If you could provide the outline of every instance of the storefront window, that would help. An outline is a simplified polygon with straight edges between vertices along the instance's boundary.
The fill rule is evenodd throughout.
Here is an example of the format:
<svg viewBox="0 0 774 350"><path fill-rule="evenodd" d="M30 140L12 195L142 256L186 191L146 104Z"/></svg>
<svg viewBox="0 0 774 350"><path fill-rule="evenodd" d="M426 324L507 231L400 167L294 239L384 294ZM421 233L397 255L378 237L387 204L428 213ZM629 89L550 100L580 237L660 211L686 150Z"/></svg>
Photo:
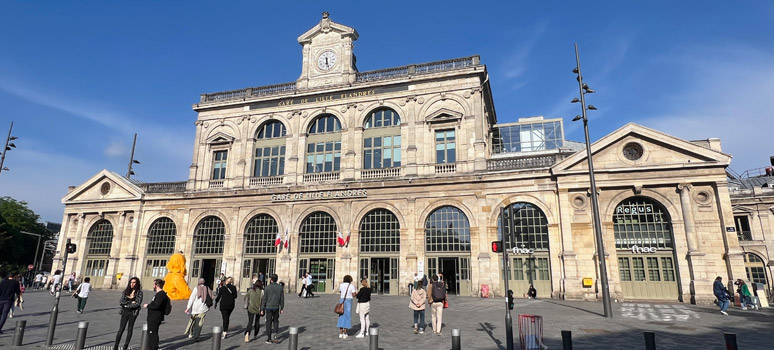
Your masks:
<svg viewBox="0 0 774 350"><path fill-rule="evenodd" d="M668 213L660 204L648 198L642 197L632 197L620 203L615 209L613 217L615 241L617 249L629 250L635 245L639 247L673 249L671 222Z"/></svg>
<svg viewBox="0 0 774 350"><path fill-rule="evenodd" d="M514 221L515 230L514 234L515 242L510 242L506 249L514 247L521 248L527 248L537 250L549 250L548 229L548 223L545 214L537 207L529 203L522 202L512 203L515 222ZM500 215L497 222L498 226L498 240L503 240L502 232L502 216ZM508 210L506 210L506 226L510 221L508 214Z"/></svg>

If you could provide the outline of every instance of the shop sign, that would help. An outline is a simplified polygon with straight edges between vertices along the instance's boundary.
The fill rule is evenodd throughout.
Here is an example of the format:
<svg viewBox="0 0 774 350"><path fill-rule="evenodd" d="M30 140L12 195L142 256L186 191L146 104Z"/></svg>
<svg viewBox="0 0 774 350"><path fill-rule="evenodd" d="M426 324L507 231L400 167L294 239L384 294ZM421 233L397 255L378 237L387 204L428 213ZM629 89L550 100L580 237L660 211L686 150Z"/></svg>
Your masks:
<svg viewBox="0 0 774 350"><path fill-rule="evenodd" d="M653 247L640 247L636 245L633 245L631 249L633 254L634 253L638 253L642 254L655 253L657 252L657 248Z"/></svg>
<svg viewBox="0 0 774 350"><path fill-rule="evenodd" d="M526 248L522 243L521 248L517 247L513 247L512 250L513 254L519 255L524 254L532 254L534 253L534 249Z"/></svg>
<svg viewBox="0 0 774 350"><path fill-rule="evenodd" d="M619 205L616 209L616 214L638 214L653 213L653 208L649 205L640 205L636 206L624 205Z"/></svg>
<svg viewBox="0 0 774 350"><path fill-rule="evenodd" d="M271 202L277 202L301 201L310 200L337 199L340 198L365 198L368 196L367 189L361 189L357 190L326 191L277 194L271 195Z"/></svg>

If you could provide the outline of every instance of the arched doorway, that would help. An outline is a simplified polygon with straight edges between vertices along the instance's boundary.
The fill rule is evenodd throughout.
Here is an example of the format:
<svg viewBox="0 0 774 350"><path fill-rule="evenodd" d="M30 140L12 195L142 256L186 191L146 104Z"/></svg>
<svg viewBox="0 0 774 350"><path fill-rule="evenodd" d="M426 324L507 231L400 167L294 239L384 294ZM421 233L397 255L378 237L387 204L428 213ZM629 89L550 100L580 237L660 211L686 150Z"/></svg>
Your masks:
<svg viewBox="0 0 774 350"><path fill-rule="evenodd" d="M399 291L399 268L398 264L400 256L400 225L397 217L390 210L379 208L369 212L361 219L359 230L360 256L360 268L359 272L360 278L368 278L370 286L375 293L397 295Z"/></svg>
<svg viewBox="0 0 774 350"><path fill-rule="evenodd" d="M648 299L679 300L679 295L671 220L665 208L659 203L647 197L632 197L623 201L616 206L613 215L615 242L617 253L621 287L624 298L635 299Z"/></svg>
<svg viewBox="0 0 774 350"><path fill-rule="evenodd" d="M113 233L113 226L108 220L102 219L92 225L87 236L87 242L88 246L87 253L85 258L84 269L81 274L82 280L86 277L90 277L92 285L98 288L103 286L105 276L108 268L110 253L112 247Z"/></svg>
<svg viewBox="0 0 774 350"><path fill-rule="evenodd" d="M552 294L549 248L548 222L545 214L537 207L527 202L518 202L510 205L514 214L514 240L508 248L511 266L508 272L509 280L509 286L516 297L526 295L530 285L535 287L538 297L550 298ZM498 218L498 240L503 240L502 233L502 214ZM507 218L506 223L511 219Z"/></svg>
<svg viewBox="0 0 774 350"><path fill-rule="evenodd" d="M337 224L334 219L330 214L321 211L317 211L307 216L302 223L300 231L299 248L299 262L298 279L308 272L311 274L315 292L334 292L335 273ZM299 282L298 290L300 291L301 286Z"/></svg>
<svg viewBox="0 0 774 350"><path fill-rule="evenodd" d="M252 284L252 276L261 273L265 276L269 276L275 272L276 256L277 249L275 246L275 240L279 229L276 220L271 216L267 214L258 214L251 219L245 228L244 239L244 245L242 271L242 277L240 283L240 290L244 291ZM268 282L268 277L263 280Z"/></svg>
<svg viewBox="0 0 774 350"><path fill-rule="evenodd" d="M426 272L429 277L441 273L447 288L448 293L467 296L471 293L470 270L470 259L471 245L469 220L461 209L451 206L443 206L433 211L426 220L425 227L426 252L427 258Z"/></svg>
<svg viewBox="0 0 774 350"><path fill-rule="evenodd" d="M744 253L744 260L747 279L753 283L759 283L764 284L765 289L768 289L768 282L764 260L760 258L757 254L749 253Z"/></svg>
<svg viewBox="0 0 774 350"><path fill-rule="evenodd" d="M141 283L146 288L152 288L154 278L163 279L167 273L166 264L170 256L174 254L176 235L176 224L169 218L163 217L155 220L151 225L148 231L148 239L146 245L146 258Z"/></svg>
<svg viewBox="0 0 774 350"><path fill-rule="evenodd" d="M215 216L208 216L201 220L197 225L194 233L193 242L193 254L190 272L191 272L191 277L189 281L190 288L195 288L198 283L198 278L204 278L206 284L212 288L215 280L221 271L223 248L224 248L225 226L222 220Z"/></svg>

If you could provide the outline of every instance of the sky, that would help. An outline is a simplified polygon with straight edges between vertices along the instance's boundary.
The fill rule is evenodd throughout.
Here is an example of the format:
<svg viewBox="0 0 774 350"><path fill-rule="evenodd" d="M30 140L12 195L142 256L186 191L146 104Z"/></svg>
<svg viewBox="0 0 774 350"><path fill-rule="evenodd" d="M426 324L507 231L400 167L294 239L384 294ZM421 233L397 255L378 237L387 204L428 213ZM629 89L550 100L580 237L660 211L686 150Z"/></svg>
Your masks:
<svg viewBox="0 0 774 350"><path fill-rule="evenodd" d="M12 120L16 148L8 152L0 178L0 195L24 201L45 221L61 222L64 206L60 203L70 185L81 185L104 168L125 175L134 133L138 133L134 178L146 182L185 181L192 158L196 115L192 108L201 94L295 81L300 76L302 52L296 38L318 23L324 10L330 12L331 20L354 28L361 34L354 47L360 72L479 54L489 73L498 123L515 122L520 117L564 118L566 140L584 141L582 124L570 122L581 108L569 101L578 95L573 44L578 43L584 80L597 92L586 99L599 109L588 114L592 142L632 121L687 140L721 138L723 151L733 156L731 168L739 173L768 165L774 148L771 137L774 114L774 2L770 1L458 1L431 2L377 1L339 2L303 1L142 1L122 2L90 1L5 1L0 2L0 123L0 136L5 137Z"/></svg>

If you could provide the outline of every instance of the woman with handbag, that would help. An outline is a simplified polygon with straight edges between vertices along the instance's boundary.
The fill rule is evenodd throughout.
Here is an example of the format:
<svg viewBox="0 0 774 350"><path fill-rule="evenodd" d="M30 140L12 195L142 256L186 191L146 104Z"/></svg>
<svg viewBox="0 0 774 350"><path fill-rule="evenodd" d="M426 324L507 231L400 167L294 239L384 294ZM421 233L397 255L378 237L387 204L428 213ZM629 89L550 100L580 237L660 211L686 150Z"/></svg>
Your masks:
<svg viewBox="0 0 774 350"><path fill-rule="evenodd" d="M131 277L126 288L121 295L119 302L121 308L119 312L121 316L120 324L114 345L113 350L118 350L120 341L124 331L126 328L127 334L123 349L129 349L129 344L132 337L134 324L136 319L140 312L143 299L143 294L140 281L138 277Z"/></svg>
<svg viewBox="0 0 774 350"><path fill-rule="evenodd" d="M339 313L337 324L339 331L339 338L346 339L348 336L347 331L351 326L351 310L352 300L355 293L356 289L352 284L353 279L350 275L346 275L343 280L343 282L340 286L340 300L335 309L336 313Z"/></svg>
<svg viewBox="0 0 774 350"><path fill-rule="evenodd" d="M189 321L186 327L184 334L198 342L206 313L213 304L213 295L211 289L205 285L205 281L204 278L199 278L198 285L195 290L190 296L185 313L190 315Z"/></svg>
<svg viewBox="0 0 774 350"><path fill-rule="evenodd" d="M235 307L235 301L238 296L237 288L233 284L233 277L229 277L224 280L223 284L219 289L215 302L216 309L219 302L223 321L222 338L226 339L231 314Z"/></svg>
<svg viewBox="0 0 774 350"><path fill-rule="evenodd" d="M244 299L244 307L247 311L248 317L248 323L244 332L244 339L246 343L249 342L249 334L254 322L254 338L257 338L260 328L260 307L263 294L263 282L257 279L253 283L252 288L249 289Z"/></svg>

